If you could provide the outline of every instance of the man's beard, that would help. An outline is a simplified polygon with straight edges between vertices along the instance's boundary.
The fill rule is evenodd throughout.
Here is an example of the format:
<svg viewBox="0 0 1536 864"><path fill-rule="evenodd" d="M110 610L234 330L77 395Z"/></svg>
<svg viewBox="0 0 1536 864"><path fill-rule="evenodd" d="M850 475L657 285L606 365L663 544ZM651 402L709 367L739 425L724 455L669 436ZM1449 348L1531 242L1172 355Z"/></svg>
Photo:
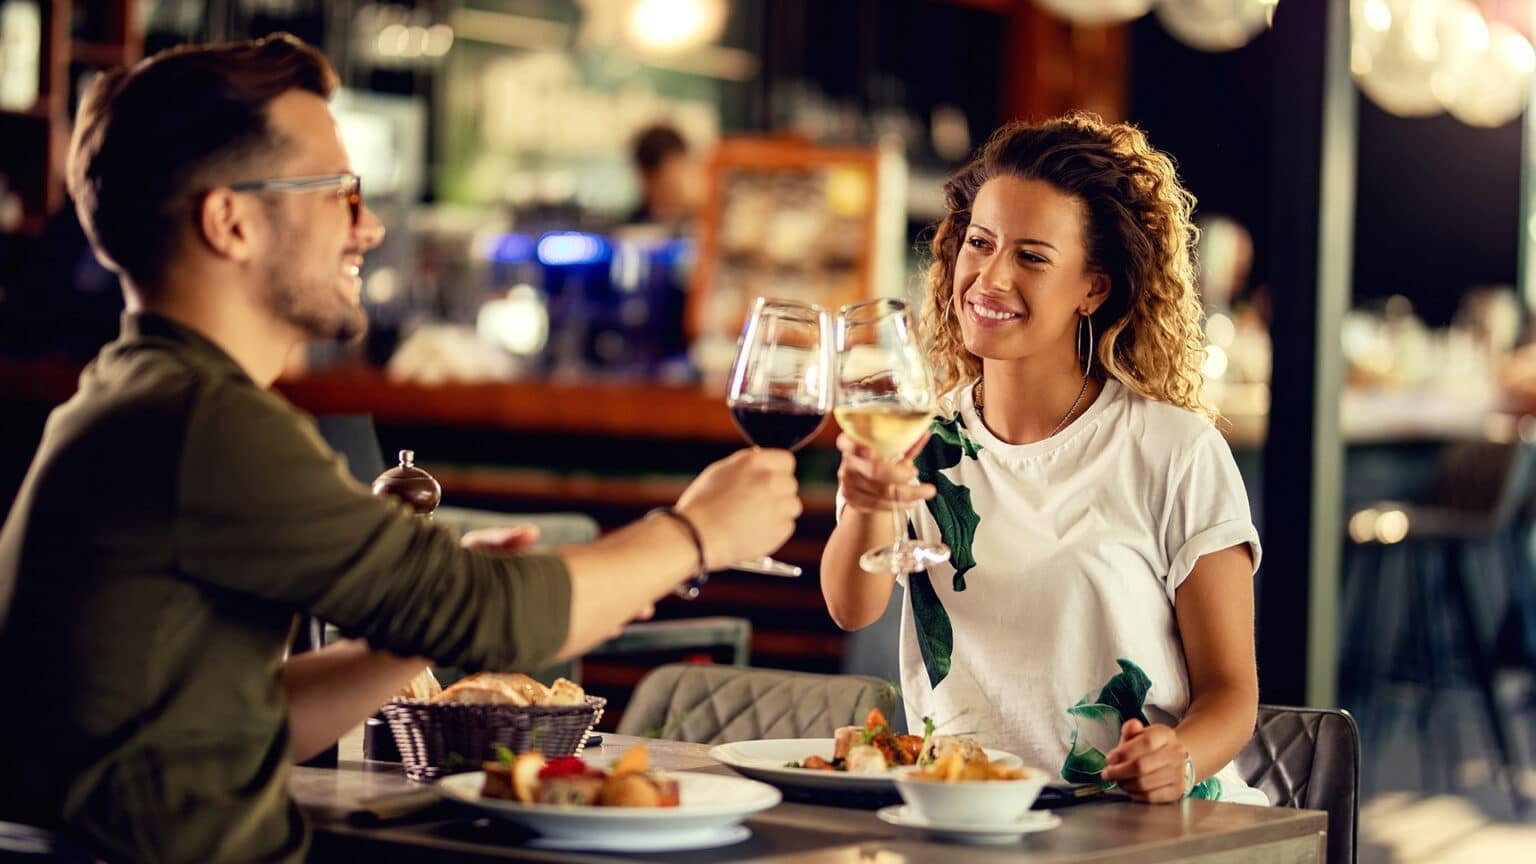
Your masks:
<svg viewBox="0 0 1536 864"><path fill-rule="evenodd" d="M300 261L305 258L294 248L293 235L285 231L288 242L284 242L279 254L274 255L267 269L264 290L267 309L277 318L292 325L303 333L307 341L335 341L350 343L360 340L367 328L367 315L361 305L348 302L335 287L335 273L322 277L302 273Z"/></svg>

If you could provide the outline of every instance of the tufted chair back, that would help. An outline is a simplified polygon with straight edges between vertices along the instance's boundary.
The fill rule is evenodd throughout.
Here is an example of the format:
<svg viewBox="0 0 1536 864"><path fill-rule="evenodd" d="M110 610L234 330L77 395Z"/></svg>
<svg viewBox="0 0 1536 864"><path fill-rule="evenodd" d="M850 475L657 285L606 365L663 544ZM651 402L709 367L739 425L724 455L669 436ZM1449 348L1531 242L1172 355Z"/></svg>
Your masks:
<svg viewBox="0 0 1536 864"><path fill-rule="evenodd" d="M1264 790L1273 805L1320 810L1328 812L1327 852L1329 864L1352 864L1356 859L1360 757L1359 733L1353 718L1343 710L1302 708L1260 705L1254 737L1237 757L1237 767L1248 785Z"/></svg>
<svg viewBox="0 0 1536 864"><path fill-rule="evenodd" d="M697 743L715 744L757 739L813 737L831 737L838 726L862 724L870 708L878 707L893 723L898 706L896 688L884 681L869 676L816 674L747 667L669 663L652 670L639 683L617 729L620 734L641 735Z"/></svg>

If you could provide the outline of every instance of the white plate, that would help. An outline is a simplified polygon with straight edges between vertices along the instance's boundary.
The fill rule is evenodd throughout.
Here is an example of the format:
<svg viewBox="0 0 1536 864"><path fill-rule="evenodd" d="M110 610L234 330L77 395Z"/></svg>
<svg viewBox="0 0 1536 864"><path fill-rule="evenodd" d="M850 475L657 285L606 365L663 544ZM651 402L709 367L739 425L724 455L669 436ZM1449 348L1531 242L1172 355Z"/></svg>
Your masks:
<svg viewBox="0 0 1536 864"><path fill-rule="evenodd" d="M1061 824L1060 817L1048 811L1032 811L1015 822L1002 825L977 825L953 823L933 823L916 814L908 805L895 805L879 809L875 815L884 822L902 827L917 829L945 839L971 843L1012 843L1023 835L1053 829Z"/></svg>
<svg viewBox="0 0 1536 864"><path fill-rule="evenodd" d="M709 752L710 757L742 774L786 789L809 789L849 791L896 792L890 775L859 774L785 767L788 761L801 762L813 754L830 761L834 750L834 738L805 738L800 739L770 739L730 743L715 746ZM990 759L1011 767L1022 767L1022 760L1016 755L1002 751L987 749L986 754Z"/></svg>
<svg viewBox="0 0 1536 864"><path fill-rule="evenodd" d="M661 846L669 842L696 843L706 833L716 840L708 845L738 842L742 837L728 830L750 815L777 805L783 798L777 789L762 783L735 777L679 772L670 775L679 782L680 806L671 808L580 807L522 803L504 799L482 797L483 771L447 776L433 786L445 798L467 804L555 840L570 841L580 844L570 848L601 848L613 850L655 851L677 848L704 848L700 846Z"/></svg>
<svg viewBox="0 0 1536 864"><path fill-rule="evenodd" d="M750 839L752 831L742 824L724 827L653 835L604 835L579 839L545 836L536 837L528 841L528 847L558 851L611 851L636 853L695 850L731 845Z"/></svg>

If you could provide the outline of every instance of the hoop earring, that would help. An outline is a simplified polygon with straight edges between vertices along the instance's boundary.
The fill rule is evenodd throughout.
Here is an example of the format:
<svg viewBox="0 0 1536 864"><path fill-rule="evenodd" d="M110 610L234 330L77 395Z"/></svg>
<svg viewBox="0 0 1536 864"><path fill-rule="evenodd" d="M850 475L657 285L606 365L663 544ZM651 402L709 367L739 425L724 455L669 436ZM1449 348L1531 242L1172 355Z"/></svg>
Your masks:
<svg viewBox="0 0 1536 864"><path fill-rule="evenodd" d="M1083 375L1085 379L1089 376L1092 366L1094 346L1094 336L1091 316L1087 314L1081 314L1079 321L1077 345L1079 351L1083 356ZM1087 333L1087 352L1082 351L1083 344L1084 326L1085 321Z"/></svg>

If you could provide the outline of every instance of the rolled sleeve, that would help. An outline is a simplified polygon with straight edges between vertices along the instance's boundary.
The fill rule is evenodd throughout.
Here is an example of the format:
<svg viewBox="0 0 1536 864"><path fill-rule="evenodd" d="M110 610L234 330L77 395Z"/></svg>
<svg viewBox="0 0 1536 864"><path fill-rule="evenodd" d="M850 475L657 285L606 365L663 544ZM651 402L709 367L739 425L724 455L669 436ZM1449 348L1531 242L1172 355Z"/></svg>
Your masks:
<svg viewBox="0 0 1536 864"><path fill-rule="evenodd" d="M1165 547L1168 551L1169 568L1165 585L1169 602L1173 604L1178 589L1204 555L1242 544L1250 546L1254 573L1259 565L1262 553L1259 535L1252 521L1246 490L1227 443L1215 429L1210 429L1192 444L1184 469L1174 473L1167 500Z"/></svg>

